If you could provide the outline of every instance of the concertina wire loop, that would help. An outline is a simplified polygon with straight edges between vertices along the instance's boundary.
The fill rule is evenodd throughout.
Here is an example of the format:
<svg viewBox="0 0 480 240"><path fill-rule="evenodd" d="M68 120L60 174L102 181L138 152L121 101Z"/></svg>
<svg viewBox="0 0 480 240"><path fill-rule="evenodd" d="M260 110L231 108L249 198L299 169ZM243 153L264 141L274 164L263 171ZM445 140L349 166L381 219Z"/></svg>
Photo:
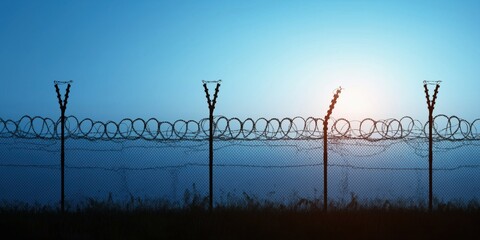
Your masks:
<svg viewBox="0 0 480 240"><path fill-rule="evenodd" d="M147 120L139 118L134 119L128 118L123 119L118 122L110 121L103 122L87 118L81 120L74 116L66 116L65 133L67 138L93 140L135 140L164 141L200 141L208 139L209 130L208 117L198 121L192 120L177 120L173 122L163 121L153 118ZM311 117L276 118L240 119L235 117L215 116L214 121L214 136L216 140L317 140L323 138L323 119ZM328 132L329 139L361 139L371 141L428 138L428 122L423 123L408 116L397 119L393 118L381 120L375 120L369 117L359 121L351 121L344 118L332 119L332 124ZM60 139L60 119L56 120L45 117L24 115L18 121L0 119L0 138L47 139ZM463 141L468 140L480 140L478 129L480 125L480 119L468 121L459 117L441 114L434 117L434 124L433 133L435 140Z"/></svg>

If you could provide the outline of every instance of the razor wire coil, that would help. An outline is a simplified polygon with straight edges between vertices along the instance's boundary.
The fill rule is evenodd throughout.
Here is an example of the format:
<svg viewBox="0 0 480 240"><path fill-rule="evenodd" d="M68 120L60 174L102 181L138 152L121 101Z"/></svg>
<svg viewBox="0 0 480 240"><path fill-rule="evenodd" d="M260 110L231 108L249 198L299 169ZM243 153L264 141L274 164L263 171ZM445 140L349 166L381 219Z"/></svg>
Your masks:
<svg viewBox="0 0 480 240"><path fill-rule="evenodd" d="M146 120L139 118L134 119L126 118L117 122L111 121L96 121L90 118L80 119L74 116L67 116L65 126L66 138L94 140L135 140L166 141L198 141L207 140L209 135L209 118L198 120L185 120L181 119L171 122L151 118ZM215 140L314 140L323 138L323 119L312 117L275 118L241 119L235 117L215 116L213 124ZM333 119L327 134L330 139L361 139L371 141L428 138L428 121L424 123L409 116L406 116L398 119L394 118L379 120L368 118L357 121L343 118ZM49 139L60 139L60 119L56 120L45 117L25 115L16 121L9 119L0 119L0 138ZM480 140L480 119L468 121L457 116L449 116L441 114L434 117L433 134L435 139L455 141Z"/></svg>

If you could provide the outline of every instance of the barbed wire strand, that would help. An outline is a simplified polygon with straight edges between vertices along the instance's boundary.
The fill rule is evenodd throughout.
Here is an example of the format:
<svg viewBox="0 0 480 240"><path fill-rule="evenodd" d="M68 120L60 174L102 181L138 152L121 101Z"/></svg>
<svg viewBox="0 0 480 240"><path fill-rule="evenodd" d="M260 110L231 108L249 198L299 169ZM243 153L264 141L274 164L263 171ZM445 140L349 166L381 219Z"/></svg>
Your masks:
<svg viewBox="0 0 480 240"><path fill-rule="evenodd" d="M117 172L120 171L137 171L154 170L177 169L192 167L208 167L210 164L194 163L187 163L183 164L163 166L139 167L112 167L90 166L64 166L68 169L85 170L100 170ZM213 167L229 167L254 168L277 169L295 168L314 167L324 166L322 162L317 164L305 164L283 165L269 165L247 164L214 164ZM416 167L374 167L360 166L349 164L328 164L329 167L336 167L347 168L357 170L380 170L403 171L415 171L422 170L420 171L428 170L428 168ZM0 167L25 168L29 168L52 169L56 170L60 169L60 164L54 164L48 165L40 164L0 164ZM442 167L432 168L436 171L453 171L463 169L480 169L480 164L465 164L452 167Z"/></svg>

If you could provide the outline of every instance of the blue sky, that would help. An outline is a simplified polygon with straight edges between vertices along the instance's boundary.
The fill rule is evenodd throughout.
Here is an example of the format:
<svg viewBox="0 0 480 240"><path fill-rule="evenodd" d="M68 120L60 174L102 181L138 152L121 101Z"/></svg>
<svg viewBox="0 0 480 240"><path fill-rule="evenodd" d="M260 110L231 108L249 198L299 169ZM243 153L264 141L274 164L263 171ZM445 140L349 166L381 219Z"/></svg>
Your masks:
<svg viewBox="0 0 480 240"><path fill-rule="evenodd" d="M340 85L345 88L334 111L333 118L361 119L365 117L384 118L410 115L425 121L427 112L422 83L424 79L443 80L435 113L455 114L470 120L479 116L478 109L480 82L480 28L479 1L189 1L18 1L2 0L0 6L0 118L15 118L25 114L58 117L59 111L52 80L74 80L66 114L103 120L118 120L124 117L153 117L165 120L186 119L199 119L207 116L208 111L201 80L223 79L215 114L243 118L302 116L324 117L335 88Z"/></svg>

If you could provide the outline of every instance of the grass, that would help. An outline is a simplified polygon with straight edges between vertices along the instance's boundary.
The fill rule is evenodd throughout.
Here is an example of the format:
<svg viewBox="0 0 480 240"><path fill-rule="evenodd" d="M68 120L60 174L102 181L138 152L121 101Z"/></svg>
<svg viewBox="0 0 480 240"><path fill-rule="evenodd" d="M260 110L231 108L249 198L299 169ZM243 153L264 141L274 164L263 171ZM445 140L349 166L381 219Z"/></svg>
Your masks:
<svg viewBox="0 0 480 240"><path fill-rule="evenodd" d="M329 203L329 212L325 213L321 208L322 204L320 200L299 199L289 204L276 203L256 198L245 193L240 197L230 197L227 201L220 204L210 213L207 208L207 200L194 189L185 193L183 206L163 200L149 200L132 197L126 204L114 202L111 195L104 200L88 199L74 209L70 207L66 213L62 214L56 209L48 206L32 205L21 203L3 203L0 207L0 230L3 235L19 239L322 239L353 239L441 239L450 238L455 239L478 238L480 222L480 205L477 200L466 203L454 202L443 203L437 200L435 209L431 214L422 206L410 205L409 201L399 200L392 203L385 201L359 201L356 195L352 194L349 203Z"/></svg>

